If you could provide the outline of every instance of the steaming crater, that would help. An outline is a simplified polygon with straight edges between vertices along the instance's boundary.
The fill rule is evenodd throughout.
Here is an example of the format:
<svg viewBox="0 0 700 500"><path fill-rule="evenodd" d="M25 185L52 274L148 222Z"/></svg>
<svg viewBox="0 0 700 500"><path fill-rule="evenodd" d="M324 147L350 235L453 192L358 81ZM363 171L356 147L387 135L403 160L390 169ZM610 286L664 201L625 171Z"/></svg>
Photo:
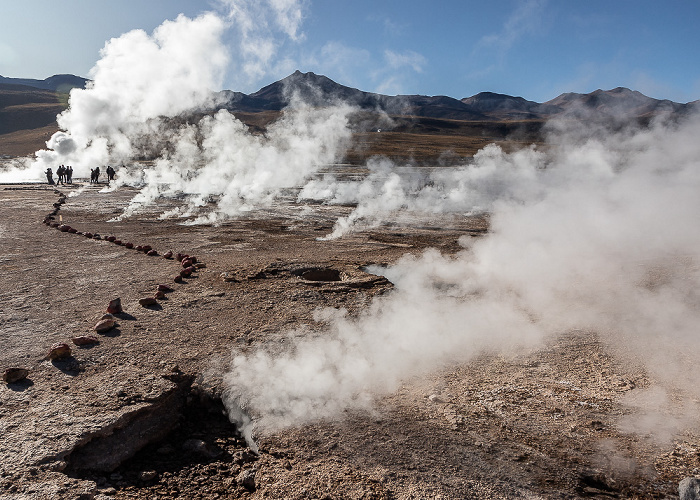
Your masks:
<svg viewBox="0 0 700 500"><path fill-rule="evenodd" d="M297 278L299 282L313 286L329 286L340 285L352 288L370 288L381 285L391 285L391 282L383 276L371 273L366 271L366 265L359 268L345 268L341 270L329 267L304 267L292 270L291 275Z"/></svg>

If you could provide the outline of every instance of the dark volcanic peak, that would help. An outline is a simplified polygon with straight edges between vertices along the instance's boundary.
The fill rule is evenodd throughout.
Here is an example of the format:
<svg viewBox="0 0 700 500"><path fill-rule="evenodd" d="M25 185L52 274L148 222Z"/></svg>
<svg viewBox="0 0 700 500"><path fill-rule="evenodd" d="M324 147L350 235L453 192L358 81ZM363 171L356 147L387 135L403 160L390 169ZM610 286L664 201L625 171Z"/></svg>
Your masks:
<svg viewBox="0 0 700 500"><path fill-rule="evenodd" d="M84 88L88 80L84 78L69 74L61 74L59 75L54 75L43 80L15 78L11 78L0 76L0 84L21 85L45 90L49 90L61 93L67 93L73 88Z"/></svg>
<svg viewBox="0 0 700 500"><path fill-rule="evenodd" d="M506 118L518 118L522 119L533 118L537 118L544 114L554 114L561 110L555 107L527 100L521 97L514 97L509 95L490 92L482 92L460 101L479 112L493 117Z"/></svg>
<svg viewBox="0 0 700 500"><path fill-rule="evenodd" d="M606 91L599 89L588 94L570 93L565 93L543 104L559 107L564 112L596 111L606 114L617 114L637 116L645 116L665 112L675 112L684 111L688 105L673 102L669 100L660 100L648 97L641 93L624 87L619 87Z"/></svg>

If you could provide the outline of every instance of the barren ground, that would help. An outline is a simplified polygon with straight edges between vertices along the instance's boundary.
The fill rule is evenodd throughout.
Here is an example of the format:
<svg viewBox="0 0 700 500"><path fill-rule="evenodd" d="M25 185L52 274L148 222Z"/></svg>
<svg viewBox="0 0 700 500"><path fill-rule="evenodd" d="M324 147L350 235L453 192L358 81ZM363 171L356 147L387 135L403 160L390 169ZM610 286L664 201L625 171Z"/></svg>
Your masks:
<svg viewBox="0 0 700 500"><path fill-rule="evenodd" d="M466 234L480 238L487 225L483 219L467 219L412 228L388 227L331 241L316 241L347 208L314 207L311 215L299 216L293 209L259 212L218 227L186 226L156 219L165 206L123 222L107 222L125 206L133 192L100 193L92 186L65 201L57 215L71 227L155 248L196 255L206 266L179 285L171 281L180 268L176 261L50 228L42 222L61 194L43 185L0 186L0 356L0 367L27 367L30 376L24 382L0 385L0 498L573 498L577 497L662 498L674 496L679 479L697 473L700 466L700 439L689 434L664 447L643 437L619 432L617 418L631 411L621 404L622 396L652 383L641 369L618 362L592 332L565 332L540 350L509 358L486 354L468 365L448 368L425 379L408 381L395 393L379 399L374 414L350 414L341 420L317 423L260 438L260 456L252 455L223 414L215 391L199 374L223 363L233 348L246 350L276 339L292 327L313 324L312 313L318 307L344 307L356 312L392 284L360 271L368 263L391 263L404 254L434 247L448 253L458 249L457 238ZM99 336L99 345L73 348L72 358L59 361L43 360L51 344L89 333L114 297L121 297L124 308L116 329ZM355 277L357 282L304 280L294 273L305 268L334 269ZM169 283L175 288L157 307L141 308L137 299L153 294L158 283ZM57 188L66 195L78 186Z"/></svg>

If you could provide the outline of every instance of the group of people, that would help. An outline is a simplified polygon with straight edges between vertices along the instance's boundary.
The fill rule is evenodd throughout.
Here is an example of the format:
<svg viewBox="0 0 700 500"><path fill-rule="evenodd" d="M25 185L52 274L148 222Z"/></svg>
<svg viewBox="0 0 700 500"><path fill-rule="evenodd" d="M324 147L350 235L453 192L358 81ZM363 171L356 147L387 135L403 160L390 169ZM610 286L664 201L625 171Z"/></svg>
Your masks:
<svg viewBox="0 0 700 500"><path fill-rule="evenodd" d="M100 168L96 167L95 169L91 169L91 183L99 183ZM114 180L116 172L109 164L106 168L107 177L108 183Z"/></svg>
<svg viewBox="0 0 700 500"><path fill-rule="evenodd" d="M72 166L68 166L60 165L57 169L56 173L58 177L57 183L53 181L53 172L51 168L48 168L45 173L46 173L48 183L51 185L58 183L59 184L72 184L73 169Z"/></svg>
<svg viewBox="0 0 700 500"><path fill-rule="evenodd" d="M56 173L58 177L58 181L56 183L53 178L53 170L48 167L45 173L47 178L48 184L52 185L57 184L72 184L73 169L72 166L68 166L60 165L57 169ZM98 167L91 169L90 183L99 183L100 168ZM107 166L106 170L108 183L113 180L114 180L116 172L111 166Z"/></svg>

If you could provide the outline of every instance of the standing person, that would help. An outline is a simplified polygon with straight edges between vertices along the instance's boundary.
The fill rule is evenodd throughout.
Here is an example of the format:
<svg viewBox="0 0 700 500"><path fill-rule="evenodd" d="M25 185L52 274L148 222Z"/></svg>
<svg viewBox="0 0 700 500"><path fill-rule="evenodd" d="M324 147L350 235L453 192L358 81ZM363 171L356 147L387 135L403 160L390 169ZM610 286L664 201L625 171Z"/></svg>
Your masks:
<svg viewBox="0 0 700 500"><path fill-rule="evenodd" d="M96 167L94 173L95 171L95 183L99 183L100 168L98 167Z"/></svg>
<svg viewBox="0 0 700 500"><path fill-rule="evenodd" d="M95 181L95 176L94 169L91 168L90 181L90 183L94 183Z"/></svg>
<svg viewBox="0 0 700 500"><path fill-rule="evenodd" d="M60 165L57 170L58 182L59 184L63 184L64 183L65 167L62 165Z"/></svg>
<svg viewBox="0 0 700 500"><path fill-rule="evenodd" d="M68 184L72 184L72 178L73 170L72 166L68 166L67 168L66 166L66 179Z"/></svg>
<svg viewBox="0 0 700 500"><path fill-rule="evenodd" d="M45 171L47 179L49 185L54 185L55 183L53 179L53 172L51 168L50 167Z"/></svg>

